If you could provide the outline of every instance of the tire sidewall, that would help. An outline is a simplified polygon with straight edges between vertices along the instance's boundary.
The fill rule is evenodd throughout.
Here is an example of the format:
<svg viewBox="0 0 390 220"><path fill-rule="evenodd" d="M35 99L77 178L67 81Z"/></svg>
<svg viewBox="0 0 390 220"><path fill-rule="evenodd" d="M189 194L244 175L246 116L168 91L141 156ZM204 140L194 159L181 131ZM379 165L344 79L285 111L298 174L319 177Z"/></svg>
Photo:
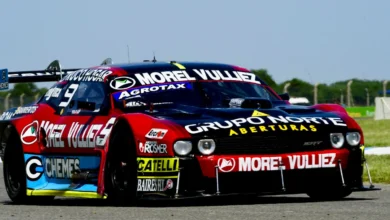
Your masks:
<svg viewBox="0 0 390 220"><path fill-rule="evenodd" d="M21 143L17 141L17 140L14 136L9 142L8 140L4 150L3 171L5 188L10 199L15 202L19 202L23 200L27 197L26 192L26 178L24 158L23 151ZM10 185L9 180L10 176L16 175L12 172L17 172L17 181L19 185L18 189L14 190Z"/></svg>
<svg viewBox="0 0 390 220"><path fill-rule="evenodd" d="M108 200L110 204L117 206L132 206L136 205L137 200L136 181L137 176L136 169L136 156L134 144L132 142L133 139L129 137L129 127L123 125L119 127L121 128L113 129L112 137L110 141L110 146L107 154L105 166L105 190L108 195ZM113 172L115 167L118 162L118 157L122 157L119 160L126 160L126 162L129 166L125 173L127 177L127 181L129 186L125 189L121 189L117 187L113 184L112 178Z"/></svg>

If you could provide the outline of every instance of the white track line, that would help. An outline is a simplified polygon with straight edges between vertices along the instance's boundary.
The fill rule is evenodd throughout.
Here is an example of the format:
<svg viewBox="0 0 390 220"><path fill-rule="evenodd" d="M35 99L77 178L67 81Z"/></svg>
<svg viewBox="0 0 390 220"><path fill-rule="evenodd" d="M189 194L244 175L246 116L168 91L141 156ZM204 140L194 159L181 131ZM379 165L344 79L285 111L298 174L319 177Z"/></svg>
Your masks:
<svg viewBox="0 0 390 220"><path fill-rule="evenodd" d="M365 149L365 154L368 155L389 155L390 153L390 147L368 147L366 148Z"/></svg>

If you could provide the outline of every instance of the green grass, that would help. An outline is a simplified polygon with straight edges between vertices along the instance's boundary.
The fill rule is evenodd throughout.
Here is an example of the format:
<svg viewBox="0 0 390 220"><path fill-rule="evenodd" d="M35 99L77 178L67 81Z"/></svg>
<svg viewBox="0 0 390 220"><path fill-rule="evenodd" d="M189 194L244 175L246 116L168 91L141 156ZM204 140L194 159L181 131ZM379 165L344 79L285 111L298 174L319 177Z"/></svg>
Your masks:
<svg viewBox="0 0 390 220"><path fill-rule="evenodd" d="M366 155L366 159L368 164L373 183L385 183L389 184L390 182L390 155ZM367 171L365 168L363 178L364 176L364 181L366 182L370 181L368 179Z"/></svg>
<svg viewBox="0 0 390 220"><path fill-rule="evenodd" d="M365 145L366 147L375 146L390 146L390 120L376 120L369 118L371 119L356 119L357 123L362 127L363 132L365 141Z"/></svg>

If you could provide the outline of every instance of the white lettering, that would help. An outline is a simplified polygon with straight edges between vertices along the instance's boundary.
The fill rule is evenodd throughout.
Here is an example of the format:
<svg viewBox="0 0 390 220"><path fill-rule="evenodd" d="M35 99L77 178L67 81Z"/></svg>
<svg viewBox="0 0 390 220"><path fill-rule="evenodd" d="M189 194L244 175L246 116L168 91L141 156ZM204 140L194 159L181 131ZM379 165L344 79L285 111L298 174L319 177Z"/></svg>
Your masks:
<svg viewBox="0 0 390 220"><path fill-rule="evenodd" d="M97 136L96 139L96 145L99 146L104 146L111 131L113 127L113 125L116 119L117 118L113 117L111 118L110 118L101 131Z"/></svg>
<svg viewBox="0 0 390 220"><path fill-rule="evenodd" d="M343 122L344 121L340 119L342 118L328 118L334 125L339 126L348 126Z"/></svg>
<svg viewBox="0 0 390 220"><path fill-rule="evenodd" d="M45 169L45 173L48 178L68 179L72 178L72 175L73 171L80 170L80 162L78 158L51 158L49 157L45 159L45 163L44 165Z"/></svg>

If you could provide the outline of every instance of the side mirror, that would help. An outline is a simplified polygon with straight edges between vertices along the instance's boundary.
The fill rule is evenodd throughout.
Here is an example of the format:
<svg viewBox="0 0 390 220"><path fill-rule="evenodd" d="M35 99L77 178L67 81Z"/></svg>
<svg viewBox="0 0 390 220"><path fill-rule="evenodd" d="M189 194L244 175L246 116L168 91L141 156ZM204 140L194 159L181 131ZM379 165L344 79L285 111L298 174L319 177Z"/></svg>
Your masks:
<svg viewBox="0 0 390 220"><path fill-rule="evenodd" d="M281 93L283 94L279 94L280 98L282 98L282 100L286 100L286 101L290 100L290 97L288 93Z"/></svg>

